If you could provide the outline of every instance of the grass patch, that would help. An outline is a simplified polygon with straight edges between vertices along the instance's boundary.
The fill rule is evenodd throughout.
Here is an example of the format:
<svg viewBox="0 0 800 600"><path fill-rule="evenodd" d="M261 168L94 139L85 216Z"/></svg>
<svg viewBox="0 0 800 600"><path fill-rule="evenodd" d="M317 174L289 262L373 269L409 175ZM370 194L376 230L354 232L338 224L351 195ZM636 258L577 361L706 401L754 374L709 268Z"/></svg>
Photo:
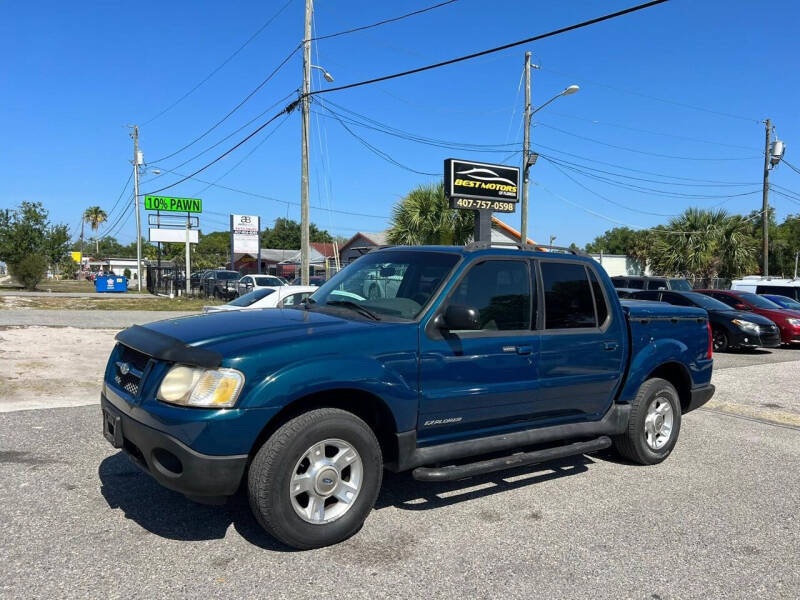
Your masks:
<svg viewBox="0 0 800 600"><path fill-rule="evenodd" d="M200 311L203 306L223 304L223 302L210 298L177 297L173 298L155 296L146 298L126 298L124 294L112 296L108 295L100 295L96 298L81 298L50 296L45 297L5 296L0 297L0 309L34 309L57 310L128 310L151 311Z"/></svg>

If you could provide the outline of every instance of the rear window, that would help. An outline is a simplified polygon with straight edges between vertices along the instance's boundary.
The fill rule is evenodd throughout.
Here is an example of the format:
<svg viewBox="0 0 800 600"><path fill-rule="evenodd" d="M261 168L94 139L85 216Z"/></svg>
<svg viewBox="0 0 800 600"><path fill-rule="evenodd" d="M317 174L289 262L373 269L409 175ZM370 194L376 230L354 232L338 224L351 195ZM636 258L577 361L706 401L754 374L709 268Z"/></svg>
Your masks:
<svg viewBox="0 0 800 600"><path fill-rule="evenodd" d="M623 278L614 277L613 279L612 277L612 283L615 288L626 288L630 286L626 285L626 280Z"/></svg>
<svg viewBox="0 0 800 600"><path fill-rule="evenodd" d="M644 281L645 280L632 278L628 282L627 288L628 287L634 289L644 289Z"/></svg>
<svg viewBox="0 0 800 600"><path fill-rule="evenodd" d="M262 286L282 286L283 284L281 280L276 277L254 277L255 281L257 285Z"/></svg>
<svg viewBox="0 0 800 600"><path fill-rule="evenodd" d="M545 261L540 263L543 281L545 304L545 329L567 329L596 327L597 323L593 298L589 280L584 265L577 263L565 263Z"/></svg>
<svg viewBox="0 0 800 600"><path fill-rule="evenodd" d="M647 290L657 290L666 289L667 285L665 279L648 279Z"/></svg>
<svg viewBox="0 0 800 600"><path fill-rule="evenodd" d="M688 281L683 279L675 278L677 279L669 279L670 285L671 290L691 292L692 288Z"/></svg>
<svg viewBox="0 0 800 600"><path fill-rule="evenodd" d="M247 307L275 292L275 290L268 288L264 288L262 289L258 289L243 295L236 299L228 303L228 305L238 307Z"/></svg>
<svg viewBox="0 0 800 600"><path fill-rule="evenodd" d="M219 272L215 277L219 280L223 280L238 279L240 278L239 272Z"/></svg>

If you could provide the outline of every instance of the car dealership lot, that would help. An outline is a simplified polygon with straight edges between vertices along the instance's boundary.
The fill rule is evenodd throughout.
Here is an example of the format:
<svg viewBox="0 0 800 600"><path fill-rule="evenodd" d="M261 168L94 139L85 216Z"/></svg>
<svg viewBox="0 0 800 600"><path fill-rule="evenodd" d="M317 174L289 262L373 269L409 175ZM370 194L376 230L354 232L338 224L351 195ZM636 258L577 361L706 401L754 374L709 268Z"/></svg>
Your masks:
<svg viewBox="0 0 800 600"><path fill-rule="evenodd" d="M791 566L800 550L797 534L800 506L800 474L796 467L800 444L800 429L784 416L800 416L795 391L800 350L781 349L767 352L717 355L715 405L686 416L676 451L662 466L640 467L618 462L609 455L584 457L447 484L421 484L406 475L388 475L376 508L359 535L338 546L307 552L290 552L259 530L241 494L223 507L199 506L157 485L103 439L97 405L0 413L0 596L5 597L273 597L518 597L672 598L731 597L797 598L800 574ZM17 370L15 386L22 391L55 364L95 370L105 360L98 349L89 357L90 338L70 353L51 351L45 364ZM19 330L3 330L0 373L28 338ZM29 331L28 346L45 348L68 329L44 328ZM113 331L94 331L103 345L111 343Z"/></svg>

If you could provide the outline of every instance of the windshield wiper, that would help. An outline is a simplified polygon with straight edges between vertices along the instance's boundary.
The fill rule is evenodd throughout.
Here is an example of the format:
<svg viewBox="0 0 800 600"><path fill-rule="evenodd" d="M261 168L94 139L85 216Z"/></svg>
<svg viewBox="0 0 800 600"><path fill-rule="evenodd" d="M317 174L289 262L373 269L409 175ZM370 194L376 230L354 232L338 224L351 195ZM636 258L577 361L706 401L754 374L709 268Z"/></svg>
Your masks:
<svg viewBox="0 0 800 600"><path fill-rule="evenodd" d="M365 307L351 300L329 300L324 304L334 306L340 306L352 309L374 320L382 320L379 316Z"/></svg>

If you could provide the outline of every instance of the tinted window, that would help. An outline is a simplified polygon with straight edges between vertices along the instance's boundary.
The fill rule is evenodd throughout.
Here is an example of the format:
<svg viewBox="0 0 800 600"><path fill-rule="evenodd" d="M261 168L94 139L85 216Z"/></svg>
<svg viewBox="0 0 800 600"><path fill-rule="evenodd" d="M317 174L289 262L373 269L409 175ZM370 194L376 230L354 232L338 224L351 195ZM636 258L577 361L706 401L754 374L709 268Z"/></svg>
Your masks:
<svg viewBox="0 0 800 600"><path fill-rule="evenodd" d="M737 298L723 294L710 294L712 298L716 299L730 307L734 307L734 305L741 303Z"/></svg>
<svg viewBox="0 0 800 600"><path fill-rule="evenodd" d="M650 279L647 283L647 290L653 290L666 289L667 285L665 279Z"/></svg>
<svg viewBox="0 0 800 600"><path fill-rule="evenodd" d="M679 294L664 292L666 293L662 293L662 301L673 305L682 306L694 306L693 302Z"/></svg>
<svg viewBox="0 0 800 600"><path fill-rule="evenodd" d="M670 289L680 291L690 291L692 290L691 286L687 280L683 279L670 279Z"/></svg>
<svg viewBox="0 0 800 600"><path fill-rule="evenodd" d="M238 279L240 276L238 272L220 272L215 276L219 280L225 280Z"/></svg>
<svg viewBox="0 0 800 600"><path fill-rule="evenodd" d="M243 295L233 301L228 303L230 306L243 307L249 306L274 292L275 290L265 288L256 290Z"/></svg>
<svg viewBox="0 0 800 600"><path fill-rule="evenodd" d="M612 284L613 284L615 288L626 288L630 286L626 285L626 280L623 278L616 277L612 278Z"/></svg>
<svg viewBox="0 0 800 600"><path fill-rule="evenodd" d="M644 289L644 280L635 278L631 278L628 282L628 286L627 287L634 289Z"/></svg>
<svg viewBox="0 0 800 600"><path fill-rule="evenodd" d="M283 284L281 280L276 277L254 277L255 281L257 285L262 286L282 286Z"/></svg>
<svg viewBox="0 0 800 600"><path fill-rule="evenodd" d="M608 315L608 310L601 284L593 270L589 269L590 278L595 300L597 319L599 324L602 325L605 321Z"/></svg>
<svg viewBox="0 0 800 600"><path fill-rule="evenodd" d="M800 287L782 286L766 286L758 285L755 290L759 294L771 294L784 296L795 299L795 300L800 299Z"/></svg>
<svg viewBox="0 0 800 600"><path fill-rule="evenodd" d="M560 263L547 261L541 263L541 267L545 299L545 329L583 328L596 326L595 310L589 282L584 265L575 263Z"/></svg>
<svg viewBox="0 0 800 600"><path fill-rule="evenodd" d="M765 309L780 309L781 307L775 303L765 298L752 293L739 294L739 298L755 307Z"/></svg>
<svg viewBox="0 0 800 600"><path fill-rule="evenodd" d="M683 295L690 300L695 306L698 306L707 310L718 310L725 311L730 310L730 307L716 299L700 293L694 292L688 292Z"/></svg>
<svg viewBox="0 0 800 600"><path fill-rule="evenodd" d="M529 271L527 264L521 261L510 261L490 260L474 266L461 281L450 299L450 303L468 306L479 309L481 330L517 330L530 328L531 300Z"/></svg>
<svg viewBox="0 0 800 600"><path fill-rule="evenodd" d="M786 296L780 295L767 295L766 298L785 308L796 310L800 310L800 302L798 302L792 298Z"/></svg>
<svg viewBox="0 0 800 600"><path fill-rule="evenodd" d="M631 296L632 299L654 301L658 301L660 297L660 292L656 291L642 291L633 293Z"/></svg>

